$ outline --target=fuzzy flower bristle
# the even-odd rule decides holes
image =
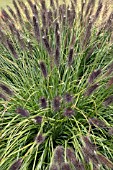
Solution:
[[[22,160],[23,161],[21,158],[17,160],[11,165],[12,166],[8,169],[11,170],[19,170],[22,164]]]
[[[40,63],[40,68],[44,77],[46,78],[48,76],[46,66],[44,62],[42,60]]]
[[[69,164],[70,163],[63,163],[62,166],[61,170],[71,170],[71,168]]]
[[[104,103],[103,101],[104,106],[108,106],[113,103],[113,95],[112,95],[108,97],[104,100]]]
[[[90,159],[92,163],[97,167],[99,163],[97,158],[95,154],[88,151],[90,150],[85,147],[82,147],[83,157],[84,155],[84,159],[88,164],[90,161]]]
[[[68,103],[73,101],[73,96],[71,94],[67,93],[64,95],[64,98],[67,103],[68,101]]]
[[[11,52],[15,58],[16,59],[18,59],[18,56],[14,47],[11,41],[7,39],[7,43],[9,48]]]
[[[74,114],[74,110],[72,110],[69,106],[66,110],[65,108],[65,112],[62,114],[67,117],[72,117]]]
[[[110,127],[108,131],[109,135],[113,136],[113,127],[112,127],[111,128]]]
[[[76,158],[74,150],[71,148],[67,148],[66,151],[66,156],[68,161],[74,166],[76,170],[85,170],[83,164]]]
[[[68,55],[68,66],[71,66],[73,62],[73,55],[74,51],[73,48],[71,48]]]
[[[89,87],[87,89],[85,93],[85,96],[89,96],[100,86],[98,84],[94,84]]]
[[[41,97],[40,100],[41,107],[44,109],[47,107],[47,102],[45,97]]]
[[[6,92],[4,93],[10,94],[8,95],[13,95],[13,91],[8,87],[4,84],[0,84],[0,88]]]
[[[4,94],[0,93],[0,98],[5,100],[6,102],[7,98]]]
[[[29,116],[29,112],[26,110],[22,108],[18,107],[16,110],[16,113],[20,114],[21,116],[28,117]]]
[[[54,151],[54,155],[53,159],[55,163],[57,163],[61,168],[61,166],[64,162],[64,150],[63,146],[57,146]]]
[[[59,66],[60,60],[60,51],[59,47],[56,47],[55,54],[55,63],[58,67]]]
[[[41,133],[37,135],[35,139],[35,140],[37,144],[42,144],[44,142],[45,138],[45,136]]]
[[[41,116],[36,116],[34,119],[36,123],[41,124],[43,119],[43,117]]]
[[[35,36],[38,41],[40,41],[40,34],[39,25],[37,20],[35,16],[33,16],[33,20],[34,30]]]
[[[49,170],[59,170],[58,166],[54,163],[50,166]]]
[[[42,39],[45,47],[49,54],[51,55],[52,51],[48,40],[46,36],[43,36]]]
[[[101,71],[99,68],[98,70],[94,70],[89,77],[88,81],[89,83],[93,83],[94,80],[100,75]]]
[[[91,125],[94,125],[101,128],[106,128],[107,126],[104,121],[101,120],[97,118],[89,118],[89,121]]]
[[[96,145],[91,142],[89,138],[90,137],[84,136],[82,138],[85,144],[85,146],[89,151],[91,153],[95,153],[93,152],[97,150],[97,149]]]
[[[98,153],[96,155],[99,162],[104,165],[108,167],[109,168],[113,169],[113,163],[107,158],[103,155]]]
[[[60,99],[62,99],[58,96],[56,96],[53,101],[53,107],[55,111],[58,111],[60,108]]]

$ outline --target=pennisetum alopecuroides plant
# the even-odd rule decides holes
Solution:
[[[7,10],[1,9],[0,28],[0,113],[0,126],[1,130],[0,137],[0,166],[2,170],[65,170],[106,170],[113,169],[113,78],[113,61],[112,57],[113,53],[112,35],[113,31],[113,11],[108,13],[106,6],[101,0],[89,0],[85,1],[71,0],[70,3],[64,1],[27,0],[26,2],[19,0],[13,0],[13,8],[7,6]]]

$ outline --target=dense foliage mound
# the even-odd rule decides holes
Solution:
[[[101,0],[95,2],[95,0],[89,0],[88,2],[72,0],[69,4],[62,2],[52,0],[45,2],[45,0],[36,1],[27,0],[27,4],[20,0],[13,0],[14,9],[7,6],[7,10],[2,9],[0,23],[0,112],[0,125],[1,129],[0,138],[0,164],[1,170],[19,170],[88,170],[108,170],[113,169],[113,78],[113,46],[111,38],[113,27],[113,12],[108,14],[108,10]]]

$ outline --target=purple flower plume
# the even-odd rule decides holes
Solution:
[[[16,110],[16,114],[17,113],[25,117],[28,117],[29,116],[29,112],[26,110],[22,108],[17,108]]]
[[[19,170],[22,164],[22,159],[21,158],[17,160],[11,165],[11,166],[9,170]]]

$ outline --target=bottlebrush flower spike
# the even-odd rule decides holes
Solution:
[[[46,19],[47,21],[46,16],[46,12],[44,11],[42,11],[41,16],[42,16],[42,20],[43,28],[46,28],[47,23]]]
[[[40,100],[41,107],[44,109],[47,107],[47,102],[45,97],[41,97]]]
[[[98,127],[102,128],[106,128],[107,126],[104,121],[100,120],[97,118],[89,118],[89,123],[92,125],[96,125]]]
[[[96,145],[91,142],[89,138],[90,137],[84,136],[82,136],[82,140],[84,141],[85,147],[86,148],[90,151],[88,152],[95,153],[93,152],[97,150],[97,149]]]
[[[58,67],[59,66],[60,60],[60,48],[58,47],[56,47],[55,54],[55,63]]]
[[[73,96],[71,94],[67,93],[64,95],[64,98],[67,103],[68,101],[68,103],[73,101]]]
[[[18,56],[10,40],[7,39],[7,43],[9,48],[11,52],[15,58],[16,59],[18,59]]]
[[[53,101],[53,107],[55,111],[58,111],[60,108],[60,99],[62,99],[58,96],[56,96]]]
[[[43,36],[42,39],[44,43],[45,47],[50,55],[51,55],[52,51],[49,44],[48,40],[46,36]]]
[[[88,81],[89,83],[93,83],[96,78],[100,75],[101,71],[99,68],[98,70],[94,70],[89,77]]]
[[[33,16],[33,20],[34,30],[35,36],[38,42],[40,41],[40,31],[38,22],[35,16]]]
[[[94,166],[98,167],[98,163],[99,164],[97,156],[93,153],[89,152],[89,149],[85,148],[87,147],[82,147],[82,151],[84,158],[84,160],[88,163],[91,161],[94,165]]]
[[[113,127],[110,127],[108,131],[109,135],[113,136]]]
[[[59,47],[60,47],[60,34],[59,30],[56,34],[56,46]]]
[[[29,112],[28,111],[24,109],[19,107],[19,108],[16,109],[16,113],[17,113],[25,117],[28,117],[29,116]]]
[[[66,151],[66,156],[68,161],[74,166],[76,170],[85,170],[83,164],[78,160],[77,159],[75,156],[75,153],[73,149],[71,148],[67,148]]]
[[[72,117],[74,114],[74,109],[73,111],[70,107],[68,108],[67,108],[63,114],[64,116],[68,117]]]
[[[41,2],[40,0],[42,8],[45,12],[46,10],[46,5],[45,0],[41,0]]]
[[[97,153],[96,156],[98,160],[100,163],[101,164],[108,167],[109,168],[113,169],[113,163],[107,158],[103,155],[99,153]]]
[[[66,156],[67,158],[70,162],[74,160],[76,161],[75,153],[73,149],[71,148],[67,148],[66,151]]]
[[[22,160],[23,161],[21,158],[17,160],[11,165],[12,166],[8,169],[13,170],[19,170],[22,164]]]
[[[0,98],[5,100],[6,102],[7,98],[4,94],[0,93]]]
[[[71,66],[73,62],[73,55],[74,51],[72,47],[69,52],[68,59],[68,66]]]
[[[107,106],[113,103],[113,95],[112,95],[108,97],[104,100],[104,103],[103,101],[104,106]]]
[[[95,84],[87,88],[86,93],[85,91],[85,96],[89,96],[100,86],[97,84]]]
[[[37,144],[42,144],[44,142],[45,138],[45,136],[44,135],[40,133],[40,134],[37,135],[35,139]]]
[[[42,60],[40,63],[40,68],[44,77],[46,78],[48,76],[46,66],[44,62]]]
[[[8,87],[4,84],[0,84],[0,87],[3,91],[4,89],[4,92],[10,95],[13,95],[13,91]]]
[[[69,164],[70,163],[63,163],[61,169],[62,170],[71,170],[71,168]]]
[[[58,164],[60,166],[61,168],[61,166],[64,162],[64,150],[63,146],[57,146],[54,151],[54,158],[53,156],[54,163]]]
[[[59,170],[58,166],[56,164],[52,164],[49,169],[50,170]]]
[[[113,86],[113,76],[112,79],[111,77],[107,83],[107,88],[111,86],[112,84]]]
[[[43,117],[41,116],[36,116],[34,119],[36,123],[41,124],[43,119]]]

